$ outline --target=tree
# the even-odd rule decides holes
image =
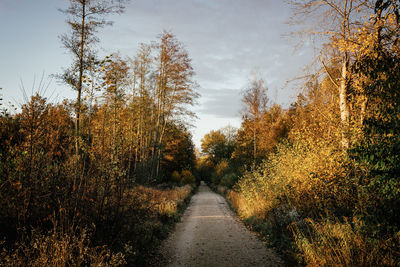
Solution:
[[[355,118],[356,123],[360,123],[360,135],[349,154],[363,169],[359,179],[359,186],[363,205],[359,206],[357,211],[369,225],[373,225],[381,234],[396,233],[400,227],[398,214],[392,211],[399,209],[399,190],[400,160],[399,156],[400,144],[400,96],[399,92],[400,84],[400,11],[400,3],[396,1],[376,1],[374,13],[365,25],[359,35],[357,48],[361,53],[352,68],[355,81],[352,93],[353,105],[361,112],[360,116]]]
[[[111,114],[112,128],[111,127],[112,145],[112,151],[111,160],[114,161],[118,155],[118,148],[121,147],[122,135],[123,137],[121,123],[122,125],[122,119],[121,119],[126,101],[126,89],[128,85],[128,75],[129,69],[126,61],[122,60],[119,56],[115,55],[111,55],[103,67],[104,67],[103,80],[103,87],[104,89],[103,94],[104,102],[106,106]]]
[[[359,54],[352,67],[354,74],[354,79],[352,94],[353,105],[357,106],[359,126],[363,126],[365,119],[368,115],[368,109],[370,101],[370,92],[366,89],[370,86],[367,84],[375,80],[381,79],[384,77],[367,77],[373,73],[379,73],[380,69],[385,69],[387,67],[384,63],[381,68],[375,62],[385,63],[386,59],[393,56],[399,55],[400,49],[399,43],[400,33],[400,3],[397,1],[376,1],[374,9],[374,13],[369,16],[369,20],[367,20],[357,34],[357,42],[353,44],[352,49]],[[396,68],[393,64],[387,71],[390,76],[392,71],[390,68]],[[391,87],[382,87],[386,90],[390,92]],[[366,72],[370,74],[367,75],[361,75]]]
[[[230,125],[229,125],[220,129],[223,134],[225,135],[228,146],[234,147],[235,146],[236,138],[237,140],[238,129]]]
[[[194,170],[196,158],[194,152],[194,145],[192,141],[192,136],[183,125],[177,125],[170,123],[168,127],[165,137],[165,146],[161,163],[164,177],[170,177],[174,171],[181,172],[185,170],[192,171]]]
[[[267,93],[267,88],[263,79],[259,79],[256,77],[254,77],[249,86],[244,90],[243,95],[242,101],[244,105],[243,114],[243,119],[250,121],[253,135],[253,158],[255,162],[257,155],[257,135],[259,131],[261,124],[261,118],[266,110],[268,100]]]
[[[209,157],[212,163],[215,165],[223,159],[230,159],[234,148],[234,143],[226,137],[224,133],[220,130],[214,131],[212,130],[202,138],[201,143],[202,153]]]
[[[364,0],[313,0],[301,1],[295,0],[291,2],[295,8],[293,22],[298,23],[295,19],[299,19],[303,22],[307,21],[312,23],[310,28],[306,30],[308,36],[311,35],[322,37],[326,37],[328,41],[328,46],[321,50],[321,53],[330,47],[337,51],[338,56],[331,59],[331,61],[341,62],[341,74],[338,81],[334,78],[328,70],[324,61],[321,61],[327,74],[338,89],[339,95],[339,105],[342,128],[342,147],[345,149],[349,148],[350,143],[349,136],[350,127],[349,123],[350,119],[350,110],[348,100],[348,96],[351,85],[351,78],[350,67],[356,55],[351,48],[356,41],[355,35],[362,24],[360,20],[366,13],[368,6],[368,1]]]
[[[198,94],[195,90],[196,85],[192,79],[194,72],[191,65],[191,61],[186,50],[183,46],[172,33],[164,31],[159,37],[160,43],[153,45],[157,52],[155,59],[156,66],[155,81],[156,82],[154,95],[155,113],[155,123],[153,140],[152,169],[156,171],[150,176],[157,176],[159,171],[159,161],[161,157],[161,146],[165,133],[166,127],[172,118],[181,119],[188,116],[193,117],[194,115],[187,107],[194,104]]]
[[[27,176],[34,176],[36,172],[40,171],[41,167],[39,163],[45,164],[46,162],[39,155],[44,153],[48,147],[47,142],[49,141],[47,137],[49,118],[49,105],[47,102],[46,98],[41,97],[37,92],[29,102],[23,105],[21,114],[19,115],[21,123],[21,131],[26,140],[23,145],[29,156],[27,172]]]
[[[148,150],[151,132],[150,131],[154,114],[154,103],[152,95],[152,66],[153,62],[152,53],[152,46],[147,44],[141,44],[139,50],[132,63],[133,73],[133,82],[132,80],[133,87],[132,96],[130,104],[132,124],[132,131],[135,131],[136,138],[135,149],[135,156],[134,171],[138,168],[143,168],[144,163],[148,160],[149,157]]]
[[[79,142],[80,134],[81,97],[83,86],[83,82],[84,72],[89,69],[91,63],[94,59],[94,54],[93,47],[99,40],[96,35],[98,29],[112,23],[104,19],[104,15],[115,13],[122,13],[124,9],[124,3],[128,0],[69,0],[70,4],[69,8],[61,11],[68,16],[67,23],[71,29],[71,33],[61,35],[60,39],[65,48],[71,52],[74,58],[74,63],[68,70],[67,68],[62,76],[63,81],[68,84],[77,91],[77,97],[75,109],[76,116],[75,121],[75,153],[78,157],[80,148]]]
[[[267,158],[270,153],[273,152],[278,143],[287,136],[291,126],[290,116],[288,111],[281,108],[279,105],[275,104],[264,111],[257,125],[257,138],[254,140],[254,125],[254,121],[249,119],[244,119],[235,139],[235,146],[231,161],[242,167],[251,167],[254,163],[258,164],[263,160]],[[254,142],[255,140],[257,149],[254,156]]]

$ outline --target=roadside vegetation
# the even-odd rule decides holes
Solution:
[[[321,70],[308,77],[296,101],[287,108],[268,102],[267,89],[263,80],[255,76],[243,92],[243,119],[239,130],[225,129],[209,132],[202,141],[203,157],[199,164],[206,180],[226,196],[241,218],[286,255],[289,263],[311,266],[396,266],[400,260],[400,220],[398,211],[400,207],[400,163],[399,159],[400,139],[400,60],[399,56],[400,8],[398,1],[293,1],[297,16],[307,15],[305,19],[316,21],[322,17],[324,21],[307,33],[327,35],[326,43],[320,57]]]
[[[171,32],[162,32],[153,43],[143,44],[132,58],[121,58],[116,52],[101,59],[96,50],[98,39],[96,34],[100,28],[111,23],[103,19],[110,13],[122,13],[126,1],[80,0],[70,0],[70,6],[65,12],[72,32],[61,36],[62,43],[71,54],[73,63],[63,73],[54,76],[77,92],[76,100],[65,99],[58,103],[51,102],[45,95],[50,86],[44,80],[32,86],[37,93],[31,96],[25,95],[25,101],[19,108],[12,106],[7,107],[1,100],[0,115],[0,266],[142,266],[147,264],[152,251],[161,239],[165,238],[172,223],[176,221],[182,208],[196,186],[194,146],[187,121],[195,115],[187,109],[196,102],[197,95],[190,58],[183,46]]]

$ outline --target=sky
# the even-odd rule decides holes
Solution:
[[[98,35],[101,41],[98,47],[99,55],[107,55],[118,51],[121,56],[134,56],[140,43],[150,43],[164,30],[172,31],[188,51],[196,74],[194,79],[199,85],[198,91],[201,96],[193,109],[199,118],[191,122],[194,126],[191,130],[195,144],[199,148],[202,137],[211,130],[219,129],[229,125],[240,128],[241,116],[241,92],[248,84],[255,72],[264,79],[268,88],[269,104],[276,103],[287,106],[296,99],[298,92],[294,83],[288,82],[302,75],[305,66],[311,62],[313,57],[313,48],[305,45],[299,50],[295,50],[296,40],[290,42],[286,36],[295,29],[286,23],[291,15],[292,9],[282,0],[131,0],[123,14],[109,16],[108,19],[114,21],[114,25],[100,30]],[[5,103],[20,104],[24,102],[22,88],[30,95],[39,85],[42,76],[44,85],[50,84],[44,94],[52,101],[60,101],[65,98],[74,99],[76,93],[50,76],[61,72],[71,64],[71,57],[61,44],[58,36],[69,31],[63,14],[57,10],[68,7],[68,0],[0,0],[0,89]]]

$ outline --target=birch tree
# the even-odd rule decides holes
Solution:
[[[250,84],[244,91],[242,100],[244,107],[242,111],[244,119],[247,119],[251,121],[253,136],[253,158],[255,162],[257,155],[257,135],[260,126],[260,122],[262,117],[266,110],[268,100],[267,93],[267,88],[263,79],[259,79],[255,76],[253,80]]]
[[[294,14],[292,18],[292,23],[297,23],[301,22],[306,24],[307,29],[303,32],[308,36],[313,36],[322,37],[324,41],[329,45],[324,48],[330,47],[338,51],[339,56],[331,59],[331,61],[339,62],[341,66],[341,73],[339,79],[335,79],[331,74],[326,66],[327,64],[322,59],[321,62],[327,74],[338,89],[339,95],[339,104],[342,127],[342,147],[345,149],[349,148],[350,143],[349,136],[349,130],[350,110],[348,100],[348,95],[351,84],[351,74],[349,71],[351,64],[357,54],[352,51],[351,46],[356,40],[355,34],[362,26],[362,20],[368,8],[369,4],[367,0],[313,0],[301,1],[295,0],[291,2],[294,7]],[[321,50],[321,54],[326,54],[326,50]]]

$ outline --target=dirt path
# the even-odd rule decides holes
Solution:
[[[168,261],[167,266],[281,266],[283,265],[276,254],[271,250],[266,248],[264,244],[242,224],[230,210],[224,198],[217,194],[211,191],[209,187],[202,183],[199,188],[198,193],[193,196],[191,201],[180,222],[176,225],[176,229],[162,245],[161,252]]]

